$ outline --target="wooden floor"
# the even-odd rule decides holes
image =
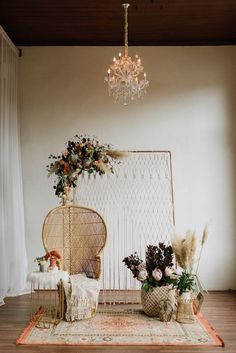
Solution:
[[[7,353],[16,352],[21,353],[25,352],[31,353],[35,352],[39,353],[68,353],[73,352],[80,353],[105,352],[110,353],[117,352],[122,353],[131,352],[135,353],[158,352],[206,352],[211,353],[215,352],[236,353],[236,292],[213,292],[206,296],[202,311],[205,316],[223,339],[225,343],[225,347],[195,347],[197,348],[157,346],[133,347],[81,347],[75,346],[71,347],[59,346],[15,346],[15,340],[28,323],[30,308],[30,295],[25,295],[14,298],[7,298],[5,305],[0,307],[0,353]]]

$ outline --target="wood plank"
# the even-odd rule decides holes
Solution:
[[[123,9],[120,1],[112,0],[89,1],[85,0],[52,0],[48,1],[36,0],[32,1],[24,0],[0,0],[0,23],[16,45],[22,46],[26,45],[123,45]],[[195,45],[236,44],[236,27],[235,23],[236,11],[236,0],[155,0],[149,1],[133,0],[129,9],[129,39],[130,45]]]

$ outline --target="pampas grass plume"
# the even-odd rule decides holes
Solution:
[[[208,224],[207,224],[204,229],[203,232],[202,238],[201,241],[201,246],[203,246],[207,240],[208,238],[209,232],[209,228]]]
[[[196,260],[195,258],[196,250],[196,236],[195,232],[191,232],[191,238],[190,236],[191,242],[191,248],[189,254],[189,266],[191,273]]]
[[[196,236],[194,231],[188,230],[185,234],[185,235],[181,237],[181,236],[175,234],[172,239],[172,247],[175,254],[177,263],[185,270],[186,270],[191,272],[193,268],[195,262],[196,244]]]
[[[107,153],[107,155],[115,159],[121,159],[125,158],[129,156],[129,153],[127,152],[115,150],[108,150]]]
[[[196,274],[198,274],[198,272],[200,261],[201,260],[203,247],[207,240],[209,233],[209,228],[208,224],[207,224],[204,229],[203,232],[201,242],[201,246],[200,253],[198,259],[197,267],[196,270]]]
[[[184,250],[183,252],[183,244],[185,240],[186,239],[184,239],[175,233],[172,237],[171,244],[172,242],[172,247],[175,254],[176,260],[179,266],[183,268],[183,269],[185,268],[186,260],[186,254]]]

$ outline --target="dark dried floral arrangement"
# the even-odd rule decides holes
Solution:
[[[136,252],[127,257],[124,258],[123,261],[127,267],[132,271],[133,277],[142,282],[142,287],[145,291],[152,290],[153,288],[171,284],[173,285],[177,285],[177,279],[178,277],[175,271],[173,260],[174,255],[173,250],[171,245],[165,245],[164,243],[160,242],[158,246],[152,245],[147,246],[146,253],[146,263],[141,259]]]

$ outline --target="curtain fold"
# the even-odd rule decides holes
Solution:
[[[18,69],[18,59],[17,50],[11,42],[0,26],[0,305],[4,304],[4,297],[9,296],[13,296],[24,293],[26,289],[27,260],[25,240],[24,213],[21,160],[18,114],[18,79],[17,75]]]

